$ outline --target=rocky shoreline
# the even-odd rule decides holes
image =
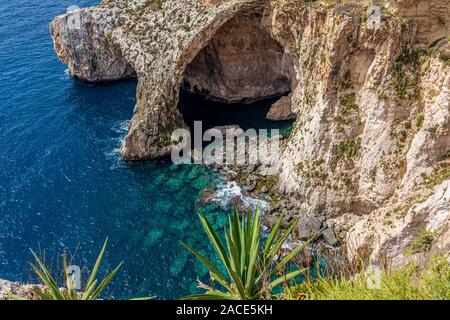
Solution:
[[[33,292],[37,287],[43,288],[43,286],[32,284],[20,284],[22,283],[7,281],[9,280],[0,279],[0,300],[13,300],[16,298],[20,298],[28,300],[37,300],[38,296]]]
[[[303,216],[298,214],[299,209],[289,197],[280,193],[276,190],[277,176],[263,176],[258,173],[258,166],[248,166],[230,169],[221,167],[217,169],[230,183],[234,183],[249,197],[258,203],[265,202],[266,204],[264,208],[258,207],[262,213],[261,222],[265,228],[271,229],[283,212],[284,218],[281,226],[285,228],[294,221],[298,221],[298,226],[293,234],[294,237],[293,242],[304,241],[315,239],[315,241],[320,241],[332,246],[339,245],[340,241],[339,237],[332,228],[327,223],[325,215],[317,217],[313,216]],[[253,202],[250,206],[248,201],[242,201],[242,195],[231,199],[230,204],[234,205],[242,212],[246,212],[256,207]]]

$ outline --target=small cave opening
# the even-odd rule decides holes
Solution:
[[[222,26],[210,42],[206,45],[186,68],[180,93],[179,108],[186,124],[192,129],[194,121],[202,121],[203,130],[221,126],[236,125],[245,130],[252,128],[257,129],[277,129],[288,132],[292,126],[295,116],[291,110],[289,95],[291,91],[291,84],[293,68],[289,57],[279,43],[272,38],[265,28],[262,22],[263,15],[257,12],[239,14]],[[277,108],[276,116],[267,118],[269,112],[275,104]]]

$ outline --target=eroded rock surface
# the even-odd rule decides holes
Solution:
[[[118,9],[89,8],[87,9],[79,10],[56,17],[50,25],[50,30],[54,43],[55,50],[62,62],[68,65],[69,72],[75,77],[80,80],[91,82],[113,81],[135,76],[133,69],[123,56],[119,46],[110,41],[111,33],[113,28],[118,22]]]
[[[14,300],[16,296],[23,299],[32,300],[37,300],[38,297],[33,291],[38,288],[42,289],[43,287],[42,285],[22,284],[1,279],[0,280],[0,300]]]
[[[239,14],[221,28],[211,41],[187,67],[185,75],[186,84],[194,91],[203,93],[211,99],[230,103],[251,102],[285,94],[291,90],[290,86],[289,71],[293,66],[288,66],[290,60],[279,43],[272,39],[262,24],[262,10],[246,12]]]
[[[284,97],[283,97],[278,101],[272,105],[266,117],[268,120],[277,121],[295,120],[296,119],[296,115],[292,112],[291,103],[291,96],[286,96]]]

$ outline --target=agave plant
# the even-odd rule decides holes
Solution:
[[[30,263],[33,270],[42,283],[44,284],[45,288],[36,287],[33,291],[40,299],[45,300],[95,300],[99,298],[107,286],[114,277],[123,264],[121,263],[109,274],[100,282],[97,279],[97,274],[105,252],[108,241],[107,238],[91,272],[88,280],[84,288],[79,293],[75,288],[75,278],[69,274],[66,254],[63,257],[63,267],[65,288],[60,288],[57,282],[53,277],[46,266],[34,251],[31,250],[32,254],[35,258],[36,264]]]
[[[236,208],[233,213],[229,215],[229,230],[224,229],[225,243],[224,245],[202,212],[198,212],[201,223],[223,267],[216,265],[190,246],[182,242],[183,246],[195,256],[209,270],[212,284],[208,286],[201,284],[201,288],[206,289],[206,293],[187,296],[181,299],[192,300],[256,300],[268,298],[272,298],[272,293],[274,289],[302,274],[306,270],[297,270],[285,274],[285,269],[288,263],[303,250],[306,244],[297,248],[281,259],[278,254],[282,245],[293,231],[295,223],[291,224],[283,234],[279,235],[280,227],[283,216],[277,221],[266,241],[262,247],[259,218],[257,210],[253,214],[241,219]],[[215,288],[215,281],[226,290],[222,291]],[[226,270],[227,276],[221,270]]]

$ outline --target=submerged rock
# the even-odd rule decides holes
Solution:
[[[172,275],[177,276],[182,272],[186,265],[189,257],[187,252],[183,251],[178,254],[176,260],[172,263],[170,267],[170,271]]]
[[[145,240],[144,245],[145,248],[150,248],[155,245],[158,241],[162,239],[164,235],[164,233],[163,231],[158,229],[154,229],[154,230],[149,231]]]

